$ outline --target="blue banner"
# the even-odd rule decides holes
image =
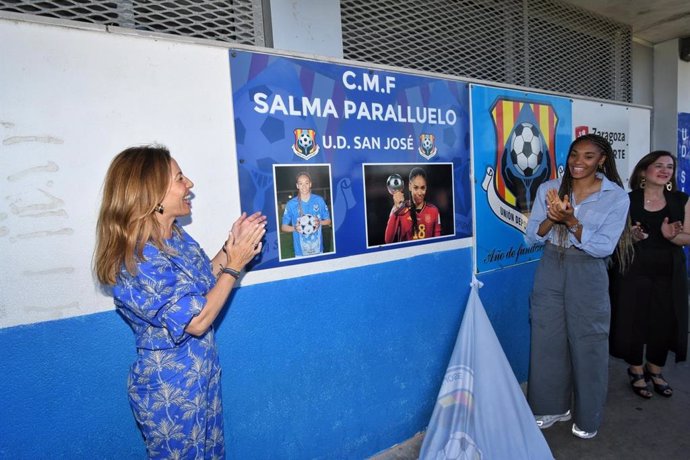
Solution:
[[[478,291],[482,284],[475,277],[453,351],[445,373],[419,455],[420,460],[473,459],[499,459],[524,460],[553,459],[552,455],[499,342],[480,299]]]
[[[537,188],[543,182],[563,175],[567,151],[571,138],[572,111],[570,100],[558,97],[473,85],[471,90],[473,130],[476,231],[475,244],[476,270],[479,273],[539,259],[542,251],[542,245],[527,245],[524,241],[525,230]]]
[[[676,178],[679,189],[687,194],[690,194],[690,113],[678,112],[678,119],[677,154],[677,176]],[[688,268],[690,269],[690,248],[686,246],[684,248]]]
[[[469,154],[468,84],[462,82],[230,49],[230,62],[241,206],[246,211],[260,210],[269,218],[263,254],[254,269],[267,268],[366,253],[397,247],[471,236],[472,229]]]
[[[690,195],[690,113],[679,112],[678,117],[677,153],[678,166],[677,169],[677,182],[680,190]]]

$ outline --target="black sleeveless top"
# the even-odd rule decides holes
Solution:
[[[665,238],[661,231],[661,225],[664,219],[668,216],[669,222],[684,221],[684,208],[689,196],[681,192],[664,192],[666,202],[666,206],[658,211],[648,211],[644,209],[644,194],[643,190],[639,189],[629,193],[630,201],[630,216],[632,225],[639,221],[644,230],[649,236],[647,239],[637,242],[635,247],[644,248],[678,248],[678,246],[672,243]]]

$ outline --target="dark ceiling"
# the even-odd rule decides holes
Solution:
[[[660,43],[668,40],[690,36],[690,0],[563,0],[564,2],[595,13],[625,24],[631,25],[634,38],[652,44]]]

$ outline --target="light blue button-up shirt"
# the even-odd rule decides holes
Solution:
[[[597,258],[603,258],[612,254],[615,249],[626,223],[629,205],[629,199],[627,193],[620,187],[606,178],[603,174],[597,172],[597,177],[602,179],[601,190],[587,197],[581,203],[577,203],[571,198],[575,216],[582,225],[581,238],[579,242],[573,234],[568,233],[568,239],[565,243],[565,247],[574,246]],[[546,192],[550,189],[559,190],[562,179],[558,178],[544,183],[539,186],[527,226],[525,240],[530,244],[548,241],[556,245],[563,245],[558,239],[555,226],[541,238],[537,233],[539,226],[547,217],[546,200]]]

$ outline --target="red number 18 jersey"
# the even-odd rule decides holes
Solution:
[[[417,231],[413,232],[413,223],[410,208],[406,206],[391,214],[388,221],[385,233],[385,243],[397,242],[437,237],[441,235],[441,229],[440,214],[437,208],[433,204],[425,203],[422,209],[417,211]]]

